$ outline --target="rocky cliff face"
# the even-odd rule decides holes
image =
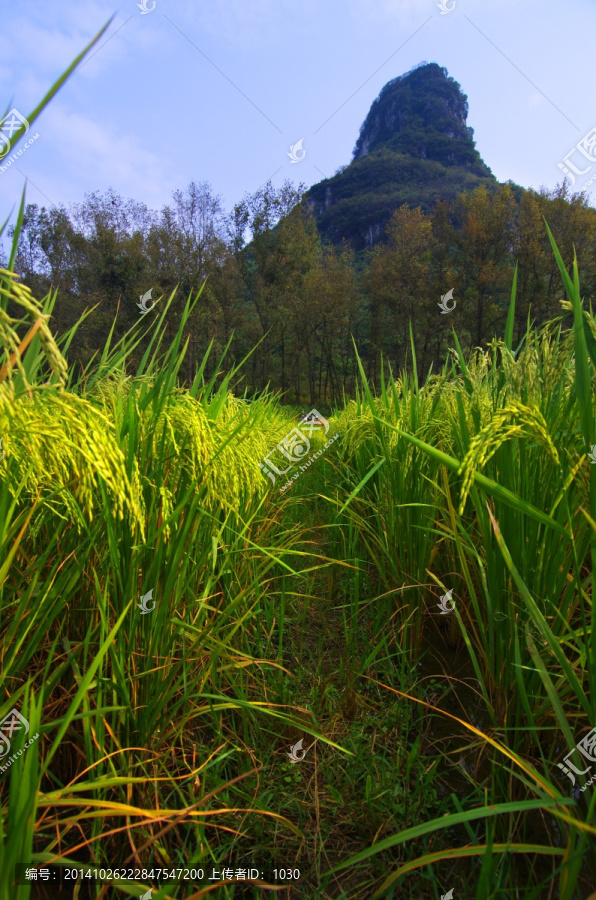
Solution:
[[[468,111],[467,99],[454,79],[449,77],[446,69],[433,63],[424,65],[389,82],[374,102],[361,129],[354,153],[354,159],[360,159],[382,147],[398,152],[411,154],[421,159],[435,159],[445,165],[454,165],[456,161],[482,163],[474,147],[473,130],[466,126]],[[490,174],[485,166],[483,174]]]
[[[423,65],[387,83],[372,106],[361,128],[351,163],[331,178],[310,188],[309,198],[323,237],[335,243],[345,238],[357,249],[372,245],[382,238],[384,228],[393,210],[405,202],[429,211],[437,199],[451,199],[462,190],[471,189],[482,183],[496,184],[494,177],[475,148],[473,129],[467,126],[468,102],[458,83],[439,65],[432,63]]]

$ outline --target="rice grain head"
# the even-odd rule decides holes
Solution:
[[[546,450],[547,454],[556,465],[560,465],[559,455],[548,432],[547,425],[539,409],[523,405],[517,401],[512,401],[507,405],[497,411],[487,425],[472,438],[469,449],[457,473],[464,476],[458,515],[462,516],[466,500],[473,482],[475,473],[483,468],[488,461],[505,441],[515,437],[530,437]]]

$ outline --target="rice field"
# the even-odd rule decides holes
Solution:
[[[310,464],[295,481],[265,475],[262,461],[303,423],[298,413],[271,394],[248,396],[237,389],[239,368],[206,352],[190,386],[185,382],[186,324],[201,295],[189,297],[176,335],[166,339],[171,295],[150,325],[142,317],[120,341],[111,341],[78,374],[65,360],[74,331],[55,335],[51,325],[56,293],[36,299],[13,272],[14,253],[0,276],[0,900],[64,897],[231,898],[266,896],[371,900],[375,898],[504,898],[584,900],[595,892],[596,654],[593,576],[596,551],[596,326],[589,298],[582,297],[575,260],[563,260],[549,231],[562,285],[561,315],[513,345],[516,279],[503,338],[464,354],[455,335],[443,370],[418,380],[415,355],[407,372],[386,372],[375,390],[361,368],[357,392],[341,408],[320,410],[327,427],[310,433]],[[62,874],[59,882],[42,879],[42,871]]]
[[[283,494],[258,465],[300,420],[274,396],[236,396],[223,358],[207,380],[205,357],[190,388],[181,386],[184,323],[196,299],[189,299],[179,332],[167,347],[164,338],[169,299],[155,325],[138,324],[75,380],[62,355],[70,336],[51,333],[52,295],[38,302],[8,269],[1,272],[3,361],[0,373],[1,704],[0,720],[16,710],[29,725],[6,730],[1,778],[0,897],[85,896],[221,897],[262,896],[357,898],[462,896],[584,899],[596,884],[594,808],[594,655],[592,594],[596,485],[590,454],[594,437],[596,325],[582,300],[575,267],[569,273],[552,239],[566,293],[559,320],[527,332],[520,348],[511,346],[515,283],[505,338],[465,356],[456,342],[444,369],[420,384],[413,373],[388,374],[375,393],[362,372],[357,396],[328,415],[329,434],[340,436]],[[147,875],[132,885],[85,884],[48,895],[44,884],[15,884],[15,865],[136,869]],[[195,869],[195,881],[156,878],[161,870]],[[146,349],[137,371],[131,373],[126,357],[140,341]],[[324,434],[314,433],[313,449],[324,446]]]

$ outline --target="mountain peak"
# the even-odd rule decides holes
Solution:
[[[371,246],[382,238],[383,230],[394,210],[405,203],[431,211],[437,200],[452,200],[460,192],[473,189],[479,185],[496,186],[496,180],[476,149],[472,129],[467,126],[468,100],[457,81],[448,75],[447,69],[435,63],[421,63],[408,72],[389,81],[373,103],[360,130],[351,162],[332,177],[313,186],[308,193],[321,235],[333,242],[349,241],[356,250]]]
[[[473,128],[467,127],[468,101],[457,81],[448,75],[447,69],[435,63],[422,63],[407,73],[388,82],[374,102],[361,128],[354,152],[354,160],[358,160],[382,148],[412,156],[419,159],[431,159],[446,165],[477,166],[480,159],[473,142]],[[489,174],[489,170],[484,165],[478,174]]]

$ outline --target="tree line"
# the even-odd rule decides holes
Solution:
[[[330,406],[353,392],[357,373],[354,342],[371,380],[379,377],[382,358],[395,372],[412,361],[410,334],[411,324],[419,376],[442,365],[454,328],[463,347],[480,346],[503,333],[515,264],[519,266],[514,342],[521,340],[529,319],[537,324],[560,314],[561,289],[544,224],[545,218],[568,262],[576,251],[585,296],[593,296],[596,279],[596,213],[585,194],[570,194],[565,184],[552,191],[523,190],[513,184],[477,188],[449,201],[438,200],[431,214],[404,204],[393,213],[382,241],[371,249],[355,252],[347,243],[337,246],[322,242],[305,187],[267,185],[240,201],[228,214],[208,183],[192,183],[183,191],[174,191],[172,204],[157,212],[111,191],[88,194],[82,204],[48,209],[30,203],[25,210],[14,269],[39,298],[54,288],[59,292],[52,316],[55,332],[65,333],[89,307],[98,306],[80,325],[67,352],[70,363],[85,368],[95,351],[103,347],[116,316],[114,335],[118,339],[139,317],[138,299],[151,288],[153,301],[177,291],[166,320],[166,329],[173,335],[188,295],[203,289],[187,327],[189,346],[183,375],[189,382],[212,341],[211,367],[228,345],[228,365],[248,357],[241,371],[242,385],[250,392],[270,387],[291,403]],[[442,314],[439,302],[451,290],[455,309]],[[159,315],[160,302],[144,318]]]

